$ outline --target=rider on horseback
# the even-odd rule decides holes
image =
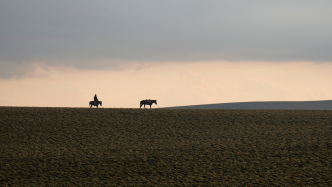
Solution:
[[[89,103],[90,109],[92,106],[96,106],[98,109],[98,105],[102,106],[102,101],[99,101],[96,94],[95,93],[94,100],[95,101],[90,101]]]

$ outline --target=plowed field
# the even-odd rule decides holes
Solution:
[[[86,108],[60,108],[0,107],[0,185],[5,186],[103,186],[211,186],[332,186],[332,111],[269,110],[201,110],[179,109],[126,109]]]

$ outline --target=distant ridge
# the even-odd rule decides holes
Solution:
[[[168,109],[273,109],[294,110],[332,110],[332,100],[322,100],[320,101],[279,101],[257,102],[245,102],[223,103],[214,104],[196,105],[182,106],[170,107],[165,107]]]

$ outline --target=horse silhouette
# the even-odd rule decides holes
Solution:
[[[144,100],[140,101],[140,108],[141,108],[143,104],[145,109],[145,105],[150,105],[150,110],[151,108],[151,106],[154,102],[157,106],[157,100],[152,100],[148,99],[150,100]]]
[[[96,106],[98,109],[98,105],[102,106],[102,101],[96,101],[98,102],[94,101],[90,101],[89,103],[90,109],[92,106]]]

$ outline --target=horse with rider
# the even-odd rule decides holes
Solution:
[[[98,109],[98,105],[102,106],[102,101],[99,101],[96,94],[95,93],[94,100],[95,101],[90,101],[89,103],[90,109],[92,106],[96,106]]]

